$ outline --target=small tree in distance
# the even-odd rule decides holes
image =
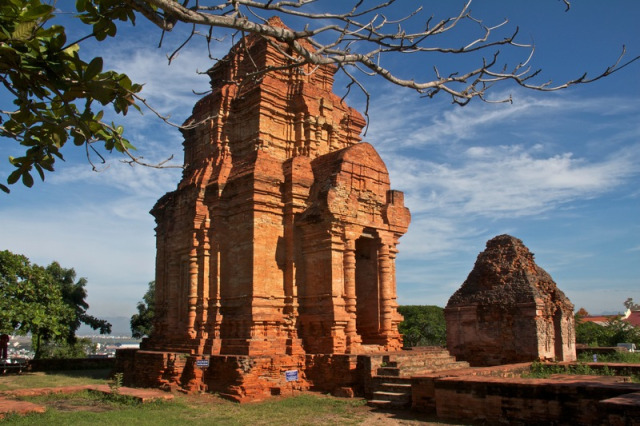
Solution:
[[[612,316],[603,325],[581,319],[589,315],[583,307],[576,314],[576,343],[592,346],[615,346],[619,343],[634,343],[640,347],[640,327],[635,327],[628,322],[622,319],[622,315]],[[637,304],[633,304],[633,299],[629,298],[624,302],[624,306],[628,309],[634,310],[640,308]]]
[[[72,345],[76,343],[76,333],[81,323],[91,326],[94,330],[99,329],[101,334],[110,334],[111,324],[87,314],[88,305],[85,300],[87,296],[85,287],[87,280],[82,278],[75,282],[76,273],[73,268],[67,269],[54,262],[46,268],[30,263],[29,259],[22,255],[14,254],[7,250],[0,252],[0,333],[24,335],[31,334],[35,359],[41,357],[44,346]]]
[[[398,312],[404,316],[404,321],[399,324],[399,330],[403,335],[404,347],[427,346],[446,346],[446,324],[443,308],[436,306],[407,305],[398,307]]]
[[[151,335],[153,327],[153,322],[155,310],[155,280],[148,283],[148,289],[144,295],[143,300],[138,303],[137,307],[138,313],[133,315],[130,321],[130,325],[132,333],[132,337],[136,338],[140,338]]]
[[[579,317],[586,317],[590,315],[588,311],[584,308],[582,307],[576,312],[576,316]]]

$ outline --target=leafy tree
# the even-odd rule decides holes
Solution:
[[[443,308],[436,306],[429,306],[409,305],[407,306],[399,306],[398,311],[404,316],[404,320],[399,326],[399,331],[404,335],[404,345],[407,347],[422,346],[442,346],[446,345],[446,325]]]
[[[640,347],[640,328],[634,327],[617,316],[609,320],[606,324],[602,325],[587,321],[583,321],[579,318],[576,318],[576,343],[592,346],[598,346],[611,347],[623,342],[634,343]]]
[[[592,346],[608,346],[609,339],[606,328],[602,325],[587,321],[583,321],[576,316],[576,343]]]
[[[104,334],[110,333],[111,326],[108,322],[96,318],[87,314],[88,305],[85,300],[86,296],[86,279],[82,278],[75,283],[75,270],[62,268],[56,261],[46,268],[33,264],[23,255],[17,255],[5,250],[0,253],[0,331],[22,335],[32,334],[34,357],[41,357],[45,346],[61,341],[66,345],[73,345],[76,341],[75,334],[81,323],[85,323]]]
[[[73,268],[63,268],[55,261],[45,269],[54,279],[60,287],[64,302],[74,310],[74,315],[67,324],[69,331],[67,337],[68,343],[74,343],[76,338],[75,334],[79,328],[81,324],[86,324],[94,330],[99,330],[100,334],[109,334],[111,331],[111,324],[105,320],[99,319],[91,315],[87,314],[88,304],[85,300],[87,296],[86,286],[87,282],[87,278],[81,278],[75,283],[76,273]]]
[[[17,255],[5,250],[0,253],[0,327],[3,333],[25,335],[31,333],[33,340],[33,347],[36,357],[40,356],[41,343],[49,338],[67,339],[69,331],[68,323],[73,317],[73,309],[63,301],[61,288],[44,268],[37,265],[32,265],[25,256]]]
[[[71,343],[65,341],[61,342],[48,342],[41,347],[41,358],[85,358],[88,353],[95,353],[97,348],[96,344],[92,342],[90,338],[80,338]]]
[[[88,152],[94,149],[93,145],[98,142],[108,151],[126,152],[134,147],[123,137],[123,127],[104,122],[102,106],[111,105],[117,113],[126,114],[130,106],[135,106],[134,94],[141,90],[141,86],[132,83],[126,75],[104,70],[102,57],[94,57],[87,63],[79,56],[79,41],[67,40],[64,26],[52,24],[55,8],[38,0],[7,0],[0,3],[0,81],[15,104],[14,111],[0,111],[0,135],[18,141],[25,149],[24,155],[9,160],[15,169],[7,178],[8,185],[20,181],[29,188],[34,184],[32,174],[33,168],[44,181],[44,171],[53,171],[56,159],[63,159],[61,149],[71,137],[76,146],[85,146]],[[116,34],[115,19],[135,21],[135,16],[130,8],[118,6],[119,1],[97,1],[103,4],[85,11],[77,17],[92,28],[89,36],[101,41]],[[83,11],[82,4],[87,2],[77,1],[79,11]],[[0,184],[0,190],[9,191],[5,185]]]
[[[148,283],[148,289],[144,295],[143,300],[138,303],[137,306],[138,313],[131,316],[130,324],[133,338],[141,338],[145,336],[149,336],[152,332],[153,328],[153,322],[155,310],[155,280]]]
[[[130,152],[134,148],[123,135],[123,127],[105,122],[102,107],[111,106],[116,113],[123,114],[147,102],[138,95],[142,86],[133,83],[125,74],[104,70],[101,57],[81,58],[79,44],[91,38],[103,43],[117,35],[116,21],[134,24],[141,18],[155,25],[164,34],[173,30],[178,23],[190,24],[192,31],[171,58],[196,35],[204,35],[209,44],[218,42],[212,30],[230,31],[233,38],[247,34],[264,37],[287,56],[289,62],[278,67],[251,70],[251,76],[258,79],[275,69],[305,69],[312,73],[316,66],[333,65],[348,79],[347,90],[358,87],[370,99],[364,81],[371,75],[417,92],[420,96],[433,97],[440,94],[451,97],[452,102],[463,106],[475,98],[492,102],[487,92],[501,82],[509,82],[533,90],[550,91],[597,80],[624,67],[640,57],[621,62],[624,51],[614,64],[592,78],[585,74],[573,80],[553,86],[547,81],[535,83],[540,70],[531,67],[530,58],[534,47],[518,41],[518,29],[506,30],[507,19],[490,27],[471,13],[471,1],[464,3],[456,14],[437,19],[420,5],[408,12],[395,0],[375,2],[349,1],[332,3],[333,10],[323,10],[319,1],[309,0],[183,0],[76,0],[73,18],[87,26],[87,35],[77,40],[68,41],[64,25],[60,25],[54,7],[39,0],[5,0],[0,5],[0,81],[16,108],[11,111],[0,111],[0,135],[18,141],[24,150],[24,155],[9,159],[14,168],[7,180],[8,185],[20,181],[28,187],[33,185],[33,168],[43,180],[46,171],[53,171],[56,159],[62,159],[61,149],[70,138],[76,146],[84,146],[89,160],[92,152],[103,158],[97,148],[125,153],[134,163],[141,160]],[[428,67],[412,69],[410,78],[400,75],[384,65],[396,62],[406,54],[425,56]],[[453,55],[471,57],[473,64],[444,74],[439,71],[438,62]],[[497,60],[505,49],[523,50],[522,61],[509,65]],[[456,37],[456,31],[467,25],[477,28],[477,33],[463,41]],[[285,28],[275,21],[268,20],[262,16],[281,16],[293,29]],[[9,192],[8,186],[0,184],[0,189]],[[54,2],[59,8],[69,3]],[[498,101],[510,102],[509,96]],[[562,0],[569,9],[570,1]]]
[[[609,338],[609,346],[615,346],[619,343],[627,342],[630,343],[635,343],[640,346],[640,329],[633,326],[619,317],[616,317],[608,322],[605,326],[606,331]]]

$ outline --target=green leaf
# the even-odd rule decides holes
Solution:
[[[15,170],[8,176],[7,181],[9,184],[13,184],[17,182],[21,175],[21,171],[22,170],[19,169]]]
[[[35,163],[34,166],[38,173],[42,181],[46,180],[45,179],[44,172],[42,168],[39,164]]]
[[[14,30],[11,34],[11,39],[24,41],[29,39],[33,34],[33,30],[38,24],[34,21],[30,21],[26,22],[21,22],[17,24]]]
[[[54,9],[52,6],[40,4],[35,6],[28,9],[20,16],[24,20],[35,20],[46,17],[46,16],[51,15]]]
[[[32,187],[34,182],[32,177],[29,172],[25,171],[22,175],[22,183],[26,186],[30,188]]]
[[[100,57],[95,57],[88,65],[84,73],[84,78],[87,80],[91,80],[101,72],[103,67],[103,59]]]
[[[80,48],[81,47],[77,44],[73,44],[64,50],[64,53],[68,55],[73,55],[73,53],[78,52]]]
[[[87,9],[87,0],[77,0],[76,3],[76,8],[79,12],[86,11]]]

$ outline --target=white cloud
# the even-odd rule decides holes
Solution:
[[[209,90],[208,77],[197,73],[199,71],[205,71],[212,65],[212,61],[193,50],[186,50],[170,66],[162,51],[139,48],[131,50],[122,50],[105,52],[105,59],[116,69],[127,73],[133,81],[145,84],[141,95],[163,114],[168,114],[175,111],[182,115],[190,113],[193,106],[200,96],[194,94],[193,91],[199,91],[204,92]]]
[[[631,150],[622,151],[600,161],[588,161],[582,158],[575,158],[570,152],[543,158],[535,155],[536,147],[530,152],[521,145],[490,147],[472,147],[460,153],[457,164],[441,164],[418,158],[409,158],[397,155],[387,157],[387,164],[392,172],[394,185],[406,191],[408,203],[415,212],[446,212],[449,217],[464,215],[481,215],[494,217],[513,217],[537,214],[574,200],[592,198],[611,190],[632,176],[640,172],[640,145]]]
[[[159,169],[137,165],[132,166],[118,161],[113,161],[102,171],[94,172],[88,164],[78,164],[67,167],[51,175],[49,181],[55,185],[62,185],[76,183],[90,184],[94,187],[109,187],[119,190],[121,196],[144,198],[155,198],[168,191],[175,189],[180,177],[180,169]]]
[[[606,119],[598,118],[589,122],[592,131],[608,132],[607,140],[611,143],[633,137],[640,138],[640,127],[637,113],[640,103],[636,99],[612,97],[582,99],[563,93],[548,93],[543,96],[517,91],[513,93],[513,104],[491,104],[475,101],[464,107],[452,107],[441,100],[420,99],[407,95],[407,91],[395,89],[386,90],[378,96],[379,100],[371,110],[371,124],[367,136],[381,152],[395,152],[399,149],[423,149],[436,145],[451,147],[466,141],[478,141],[483,134],[503,140],[507,135],[525,140],[536,137],[543,141],[549,138],[553,139],[553,129],[567,129],[567,120],[572,120],[579,126],[579,121],[592,114],[598,117],[610,116]],[[635,117],[630,121],[619,123],[622,116]],[[499,99],[508,96],[506,92],[495,94]],[[497,129],[501,129],[503,133],[496,136]],[[490,144],[492,140],[483,140],[482,143]]]

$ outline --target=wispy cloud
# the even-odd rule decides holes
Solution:
[[[614,188],[626,179],[640,172],[640,144],[633,150],[625,150],[600,161],[589,161],[583,158],[575,158],[570,152],[547,157],[536,157],[535,152],[527,151],[523,146],[471,147],[461,153],[457,164],[441,164],[419,159],[410,159],[399,156],[392,157],[388,162],[396,180],[407,189],[409,199],[415,202],[416,211],[446,210],[456,215],[476,214],[493,217],[533,215],[579,198],[589,198],[600,195]]]
[[[591,128],[610,132],[613,139],[621,132],[626,139],[629,133],[640,137],[639,113],[640,101],[630,98],[608,97],[583,99],[564,94],[546,94],[542,96],[521,92],[513,92],[514,104],[488,104],[477,101],[466,106],[451,108],[441,100],[420,99],[409,97],[405,91],[396,89],[382,92],[380,100],[371,111],[371,123],[368,136],[382,152],[394,152],[400,149],[424,149],[433,145],[454,146],[461,142],[476,141],[484,133],[494,134],[497,129],[502,129],[504,135],[510,134],[514,137],[529,138],[534,137],[549,138],[551,129],[565,127],[568,119],[575,121],[590,114],[621,117],[634,115],[636,119],[625,123],[623,128],[614,128],[611,121],[600,119],[589,124]],[[509,93],[495,95],[499,98],[506,98]],[[483,142],[490,145],[490,139]]]
[[[158,169],[140,166],[131,166],[115,160],[104,170],[100,172],[93,171],[88,165],[78,164],[68,167],[52,175],[49,181],[53,184],[62,184],[78,183],[89,184],[93,187],[112,187],[132,196],[141,197],[157,197],[159,193],[163,193],[169,190],[175,189],[180,173],[179,169]]]

